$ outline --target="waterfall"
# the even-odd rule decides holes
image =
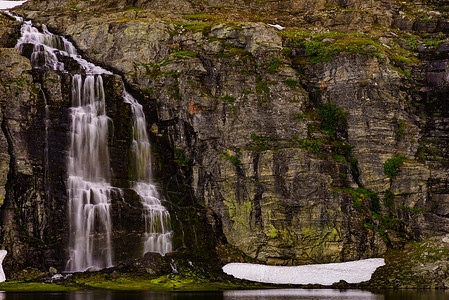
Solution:
[[[123,95],[124,101],[131,105],[133,113],[133,138],[132,147],[133,161],[131,162],[135,176],[132,188],[140,197],[144,210],[145,227],[144,242],[144,248],[143,255],[147,252],[157,252],[163,255],[168,252],[172,252],[170,217],[169,213],[166,208],[162,205],[156,186],[152,183],[150,145],[146,128],[146,122],[144,113],[142,107],[130,94],[125,91]]]
[[[67,169],[68,173],[67,186],[68,197],[69,237],[69,258],[66,265],[67,271],[83,271],[89,269],[99,269],[112,266],[112,249],[111,236],[112,226],[110,214],[110,201],[113,188],[109,183],[110,175],[108,140],[111,121],[105,114],[105,96],[101,74],[111,74],[111,73],[83,59],[76,51],[75,47],[63,37],[54,35],[47,30],[46,26],[42,24],[42,32],[35,28],[30,21],[25,21],[21,28],[21,36],[16,46],[23,53],[32,46],[30,57],[34,69],[66,71],[63,63],[58,60],[58,56],[67,56],[76,61],[86,72],[85,76],[78,74],[72,75],[72,106],[70,110],[70,145]],[[46,135],[48,135],[48,124],[46,123]],[[48,114],[48,107],[46,102],[46,114]],[[46,147],[45,156],[49,152]]]
[[[102,74],[113,74],[108,71],[87,61],[77,54],[75,47],[66,38],[51,34],[43,24],[41,33],[31,22],[14,16],[17,20],[22,21],[21,36],[16,46],[24,54],[29,53],[33,68],[44,70],[55,70],[68,73],[58,57],[65,56],[76,61],[87,75],[72,74],[72,106],[70,110],[70,146],[67,166],[68,176],[67,182],[69,229],[69,256],[66,266],[66,271],[82,271],[113,266],[113,249],[111,239],[112,224],[110,212],[111,206],[111,195],[115,188],[110,185],[110,173],[108,141],[112,120],[107,117],[105,110],[105,97]],[[151,156],[145,118],[141,105],[125,90],[123,100],[131,105],[133,114],[132,168],[135,174],[132,188],[139,196],[142,202],[145,223],[144,244],[144,252],[157,252],[163,255],[168,252],[172,251],[170,217],[169,212],[162,204],[155,185],[151,182]],[[48,124],[46,120],[45,133],[48,139]],[[48,104],[45,102],[46,115],[48,118]],[[48,155],[48,142],[47,142],[44,155]],[[48,168],[48,157],[45,157],[46,164]]]
[[[110,203],[112,187],[108,182],[110,175],[108,141],[110,119],[105,115],[105,100],[102,79],[101,75],[87,75],[84,81],[81,75],[77,74],[72,77],[72,96],[70,150],[69,156],[68,171],[69,214],[70,226],[70,239],[69,244],[70,258],[67,264],[68,271],[78,271],[90,268],[99,269],[112,266],[112,253],[111,236],[112,226],[110,214]]]

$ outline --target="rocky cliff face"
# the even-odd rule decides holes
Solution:
[[[161,190],[169,201],[176,225],[177,247],[190,244],[197,229],[213,236],[223,261],[235,260],[224,245],[232,245],[252,259],[269,264],[290,264],[336,262],[383,255],[388,248],[401,249],[407,242],[447,235],[449,227],[448,214],[447,109],[448,75],[447,2],[347,1],[299,1],[267,1],[263,6],[256,1],[199,2],[118,1],[71,4],[63,2],[29,2],[23,13],[72,39],[85,56],[91,60],[122,75],[128,87],[144,106],[149,120]],[[12,166],[31,159],[32,151],[14,144],[14,138],[30,139],[34,134],[42,137],[42,115],[35,119],[41,126],[32,126],[32,132],[15,129],[9,122],[18,115],[7,114],[10,105],[5,99],[2,108],[4,138],[0,145],[8,150],[2,159],[3,181],[6,199],[20,199],[7,194],[17,190],[13,182],[23,182],[19,174],[27,174],[34,183],[44,180],[42,174]],[[39,91],[33,94],[33,81],[64,97],[64,76],[59,74],[56,91],[47,75],[30,75],[29,63],[13,49],[3,49],[2,59],[20,61],[15,74],[0,78],[25,78],[18,97],[30,109],[29,101],[42,101]],[[39,198],[30,198],[29,203],[48,211],[48,201],[64,215],[64,194],[46,200],[43,193]],[[199,203],[205,208],[195,210],[210,227],[202,228],[195,216],[186,212]],[[64,131],[64,110],[58,110],[59,116],[53,123]],[[127,109],[116,104],[114,122],[121,124],[121,112]],[[54,190],[63,191],[64,174],[62,169],[57,181]],[[42,231],[51,227],[48,216],[40,214]],[[288,27],[281,32],[265,23],[278,23]],[[62,146],[54,148],[49,145],[49,151],[59,151],[57,157],[64,157]],[[40,223],[33,221],[26,232],[34,232]],[[54,100],[55,107],[67,107],[67,102]],[[4,88],[4,99],[17,92]],[[116,174],[123,174],[124,166],[118,166]],[[31,118],[30,113],[21,113],[20,118]],[[94,13],[100,4],[105,13]],[[3,213],[12,205],[5,201]],[[12,244],[3,237],[3,246]],[[45,162],[37,160],[35,169]],[[63,227],[58,227],[59,235],[63,235]],[[186,218],[196,225],[189,227]],[[121,225],[124,233],[128,225]]]

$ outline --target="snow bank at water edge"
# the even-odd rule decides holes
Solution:
[[[4,282],[6,279],[5,274],[3,270],[2,263],[4,259],[7,254],[7,251],[5,250],[0,250],[0,282]]]
[[[340,263],[320,264],[296,266],[272,266],[255,264],[239,263],[234,263],[228,264],[223,267],[224,272],[237,278],[266,283],[283,284],[312,284],[331,285],[342,280],[351,283],[358,283],[369,280],[376,269],[386,264],[383,258],[375,258],[362,260]]]
[[[9,9],[10,9],[17,6],[21,5],[27,1],[0,1],[0,10]]]

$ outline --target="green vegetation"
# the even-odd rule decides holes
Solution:
[[[225,101],[232,103],[234,103],[236,99],[235,98],[235,97],[227,95],[223,96],[219,99]]]
[[[407,160],[406,156],[400,155],[396,155],[396,156],[386,161],[383,166],[385,175],[386,175],[390,178],[395,178],[398,174],[399,176],[400,168],[405,160]]]
[[[215,14],[205,13],[198,13],[194,14],[184,15],[183,18],[187,20],[206,21],[216,21],[220,19],[220,16]]]
[[[210,33],[211,29],[211,27],[216,24],[213,22],[189,22],[173,21],[169,21],[172,23],[176,25],[176,30],[170,34],[175,35],[190,32],[201,32],[206,35]]]
[[[262,64],[262,66],[268,74],[269,73],[273,74],[279,72],[281,67],[283,66],[283,63],[281,59],[276,57],[272,59],[269,62]]]
[[[3,85],[6,86],[15,85],[21,89],[23,88],[26,83],[27,85],[27,80],[23,78],[12,78],[14,79],[10,79]]]
[[[347,159],[342,155],[337,154],[335,155],[334,155],[333,159],[338,162],[345,163],[347,162]]]
[[[321,128],[326,132],[333,137],[337,137],[336,136],[337,131],[343,129],[347,124],[347,120],[348,112],[344,111],[343,109],[336,106],[330,103],[326,103],[317,109],[321,118]]]
[[[186,157],[182,150],[178,148],[174,147],[174,162],[179,166],[188,166],[190,162],[190,158]]]
[[[397,137],[398,139],[402,139],[404,136],[404,129],[406,126],[406,122],[403,120],[399,119],[398,122],[398,126],[396,132]]]
[[[240,47],[238,47],[233,44],[229,43],[224,43],[223,41],[224,46],[220,51],[219,53],[215,55],[215,57],[220,58],[224,58],[239,57],[240,59],[239,60],[241,61],[233,62],[232,65],[236,66],[235,65],[239,66],[244,64],[248,62],[249,57],[251,56],[249,52],[246,50]]]
[[[353,205],[356,210],[360,212],[364,211],[362,207],[363,201],[364,203],[366,199],[370,199],[371,209],[373,211],[377,213],[380,211],[380,207],[379,198],[376,193],[370,191],[362,188],[353,189],[351,188],[343,188],[342,190],[350,194],[353,200]]]
[[[125,11],[138,11],[136,12],[144,11],[143,9],[135,7],[131,5],[129,5],[125,7]]]
[[[231,154],[229,154],[226,152],[221,152],[220,155],[226,159],[231,161],[231,163],[235,166],[239,166],[243,165],[243,164],[240,159],[236,156]]]
[[[288,78],[285,80],[285,84],[292,89],[296,89],[298,84],[298,81],[290,78]]]
[[[0,291],[15,292],[62,292],[78,290],[78,287],[71,286],[67,286],[37,282],[13,281],[8,281],[6,282],[0,283]]]
[[[419,43],[417,38],[415,37],[413,37],[411,38],[405,41],[407,42],[405,43],[408,48],[413,51],[416,51],[418,48]]]
[[[210,291],[223,290],[237,288],[236,284],[217,282],[213,282],[206,280],[201,280],[197,278],[192,278],[179,275],[170,275],[162,276],[152,279],[141,278],[127,275],[123,275],[116,279],[112,280],[106,275],[76,279],[76,284],[91,288],[96,288],[114,290],[144,290],[167,291],[173,290],[188,291]]]
[[[177,51],[179,52],[171,53],[173,54],[169,55],[176,58],[185,59],[193,57],[197,57],[198,55],[198,54],[192,51]]]
[[[347,33],[331,31],[332,32],[320,33],[316,34],[309,31],[294,31],[290,32],[286,31],[282,33],[287,43],[293,47],[303,48],[306,55],[311,63],[315,63],[329,61],[333,56],[342,52],[347,52],[374,55],[379,58],[380,54],[377,52],[380,50],[384,50],[384,47],[377,42],[373,36],[360,34],[361,33]]]

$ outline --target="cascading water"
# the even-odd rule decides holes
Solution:
[[[157,252],[163,255],[168,252],[172,252],[170,217],[169,212],[162,204],[156,188],[151,179],[151,158],[150,145],[146,128],[146,122],[144,113],[141,105],[128,93],[124,92],[123,97],[125,102],[131,105],[133,112],[133,133],[132,152],[134,157],[133,162],[133,166],[135,177],[132,187],[139,196],[142,202],[144,209],[145,226],[144,247],[144,254],[147,252]]]
[[[109,183],[109,159],[108,140],[110,119],[105,115],[105,102],[102,77],[98,75],[87,75],[84,81],[81,75],[77,74],[72,79],[71,138],[68,169],[69,214],[70,226],[70,258],[67,264],[67,269],[71,271],[77,271],[89,268],[99,269],[112,266],[112,255],[111,234],[112,226],[110,214],[110,203],[112,188]]]
[[[111,73],[86,61],[78,55],[74,46],[64,38],[51,34],[43,24],[42,33],[29,22],[24,22],[21,31],[21,37],[16,45],[23,54],[26,45],[32,45],[33,49],[30,57],[33,68],[65,71],[63,63],[58,60],[58,55],[72,58],[87,72],[84,77],[79,74],[72,75],[72,99],[70,145],[68,164],[68,177],[67,184],[69,200],[68,206],[70,227],[69,242],[69,257],[66,267],[67,271],[83,271],[90,268],[97,269],[112,266],[112,253],[111,234],[112,226],[110,214],[110,197],[113,188],[109,183],[110,174],[108,140],[110,119],[105,114],[105,98],[101,74]]]
[[[108,140],[109,129],[112,122],[105,114],[105,96],[101,74],[113,74],[85,60],[77,53],[75,47],[64,38],[51,34],[43,24],[42,33],[28,21],[15,17],[22,22],[21,37],[16,45],[23,54],[26,45],[32,45],[31,61],[33,68],[55,70],[66,72],[64,65],[57,57],[66,56],[76,61],[87,75],[72,74],[72,99],[70,145],[68,164],[68,176],[67,185],[69,200],[68,206],[70,227],[69,242],[69,257],[66,267],[66,271],[83,271],[89,269],[99,269],[112,266],[112,256],[110,204],[111,194],[114,188],[109,184],[110,174]],[[168,252],[172,251],[170,217],[168,212],[161,202],[155,185],[151,183],[151,155],[144,114],[141,105],[129,94],[125,90],[123,100],[131,105],[134,119],[132,152],[134,156],[135,179],[131,186],[141,199],[144,209],[145,227],[144,252],[157,252],[163,255]],[[46,134],[48,134],[48,123],[46,123]]]

